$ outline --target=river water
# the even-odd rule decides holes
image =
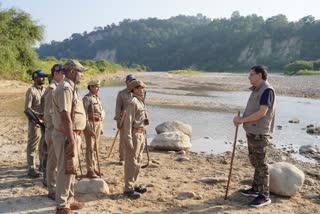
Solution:
[[[148,106],[150,124],[147,130],[149,143],[153,139],[156,134],[155,127],[161,123],[167,121],[178,120],[191,125],[193,130],[192,141],[192,147],[191,151],[213,153],[220,153],[231,149],[234,136],[235,128],[233,125],[232,120],[235,114],[226,112],[211,112],[163,107],[153,106]],[[276,121],[275,125],[283,128],[275,128],[273,143],[280,147],[292,146],[296,151],[302,145],[316,145],[320,143],[320,137],[307,134],[305,128],[309,124],[319,125],[320,121],[320,116],[319,112],[320,100],[299,97],[277,96],[277,102]],[[172,95],[150,92],[148,92],[147,99],[152,97],[155,98],[188,99],[186,100],[216,102],[245,107],[247,101],[251,92],[247,91],[226,92],[220,91],[207,91],[201,96],[190,96]],[[109,136],[114,136],[116,131],[116,124],[113,119],[114,115],[116,97],[119,90],[121,90],[125,87],[114,86],[110,87],[101,87],[99,94],[104,106],[106,113],[106,118],[105,122],[104,135]],[[239,127],[238,139],[245,140],[245,134],[243,128]],[[298,118],[301,122],[296,124],[287,122],[294,118]],[[82,89],[81,94],[83,95],[88,91]]]

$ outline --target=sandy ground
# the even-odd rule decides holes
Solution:
[[[248,161],[246,148],[242,146],[237,148],[228,200],[224,200],[226,182],[231,156],[230,151],[220,155],[199,154],[188,152],[184,155],[191,160],[183,162],[175,161],[179,155],[173,152],[150,151],[151,160],[159,165],[142,170],[140,177],[141,183],[147,185],[149,191],[137,200],[129,200],[122,195],[123,183],[123,167],[115,164],[117,160],[117,150],[109,160],[106,157],[113,139],[103,138],[100,143],[101,168],[104,173],[103,179],[109,184],[110,195],[98,194],[87,194],[77,195],[78,200],[86,202],[86,207],[77,213],[198,213],[312,213],[320,213],[320,179],[319,164],[305,163],[295,160],[288,154],[275,149],[271,145],[269,157],[270,162],[286,161],[292,163],[305,172],[306,176],[306,181],[299,193],[290,198],[271,195],[272,205],[258,209],[249,208],[247,204],[253,199],[241,196],[238,190],[249,186],[253,174],[253,170]],[[27,177],[26,156],[27,122],[23,114],[23,95],[28,85],[13,81],[0,81],[0,213],[54,213],[55,206],[54,202],[46,198],[47,190],[42,186],[41,179],[31,179]],[[136,73],[137,77],[146,81],[152,90],[160,90],[164,87],[169,90],[177,91],[177,86],[182,88],[176,93],[193,93],[203,89],[199,86],[223,90],[227,89],[235,90],[248,88],[246,75],[216,74],[211,76],[206,74],[198,76],[178,75],[158,73]],[[301,95],[319,98],[318,88],[312,86],[318,84],[320,76],[306,77],[287,77],[279,75],[277,79],[272,76],[272,80],[277,90],[290,95],[297,96]],[[179,192],[192,192],[196,196],[183,200],[177,199]],[[217,177],[217,182],[213,184],[206,184],[198,181],[203,177]],[[108,75],[108,78],[121,79],[126,74]],[[287,90],[286,87],[292,87],[292,90]]]

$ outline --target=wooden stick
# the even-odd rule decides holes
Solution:
[[[236,145],[238,132],[238,127],[239,125],[236,126],[234,141],[232,154],[230,166],[228,178],[226,190],[225,195],[225,199],[224,197],[225,201],[227,198],[229,187],[230,182],[231,178],[232,171],[233,161],[234,158]],[[240,115],[240,111],[238,111],[238,118]]]

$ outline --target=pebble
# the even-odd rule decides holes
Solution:
[[[194,192],[180,192],[180,194],[179,192],[176,198],[176,199],[180,200],[184,200],[190,198],[192,198],[196,196]]]
[[[221,178],[217,177],[201,177],[203,178],[199,179],[199,181],[207,184],[213,184],[226,182],[227,180],[226,178],[222,178],[221,176]]]
[[[290,123],[300,123],[300,120],[297,118],[292,118],[294,119],[287,121]]]
[[[177,152],[173,151],[169,151],[166,153],[171,154],[175,154]]]
[[[319,198],[320,197],[319,194],[315,193],[310,193],[305,195],[302,197],[308,199],[312,199]]]
[[[160,165],[152,162],[150,163],[149,164],[148,168],[159,168],[160,166]]]
[[[306,178],[304,182],[304,184],[310,186],[314,186],[314,180],[309,178]]]
[[[191,160],[187,157],[183,156],[180,156],[178,157],[174,160],[182,162],[185,161],[189,161]]]
[[[185,150],[181,150],[177,152],[175,153],[181,155],[182,155],[186,154]]]

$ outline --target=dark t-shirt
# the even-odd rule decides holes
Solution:
[[[263,92],[263,93],[260,100],[260,105],[267,105],[265,106],[271,107],[274,101],[274,93],[272,89],[268,88]]]

